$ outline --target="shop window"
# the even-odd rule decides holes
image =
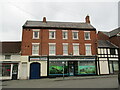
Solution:
[[[95,74],[96,72],[95,66],[95,62],[93,61],[82,61],[78,62],[78,74]]]
[[[5,59],[11,59],[11,55],[5,55]]]
[[[115,55],[115,49],[111,48],[110,50],[110,54],[113,55]]]
[[[64,62],[64,64],[62,63],[62,61],[51,61],[49,62],[49,75],[63,75],[63,67],[64,67],[64,73],[65,75],[68,74],[68,65],[67,62]],[[64,65],[64,66],[63,66]]]
[[[11,68],[11,64],[2,64],[2,76],[10,76]]]

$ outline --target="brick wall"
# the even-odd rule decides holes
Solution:
[[[63,55],[63,47],[62,43],[69,43],[68,46],[69,44],[69,48],[68,52],[69,54],[73,52],[73,47],[72,47],[73,45],[71,44],[75,43],[79,43],[80,44],[79,48],[80,46],[79,50],[81,51],[79,51],[81,55],[85,55],[85,43],[91,43],[92,47],[91,45],[92,49],[92,55],[96,55],[97,49],[96,51],[97,43],[96,45],[97,37],[96,32],[95,30],[91,31],[90,32],[90,36],[91,40],[84,40],[84,30],[77,30],[79,35],[78,34],[79,38],[78,40],[73,40],[72,37],[72,30],[68,30],[68,38],[67,40],[63,40],[62,37],[62,31],[61,29],[57,29],[56,32],[56,39],[52,40],[49,39],[49,29],[40,29],[39,35],[40,39],[32,39],[33,35],[33,30],[31,29],[23,29],[22,36],[22,44],[21,48],[22,50],[22,55],[32,55],[32,43],[40,43],[40,55],[48,55],[49,53],[49,44],[47,43],[56,43],[56,52],[57,50],[56,54],[59,55]]]

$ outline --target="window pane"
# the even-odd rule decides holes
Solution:
[[[79,55],[79,46],[78,45],[74,45],[73,48],[73,54],[75,55]]]
[[[32,48],[32,54],[39,54],[39,45],[33,45]]]
[[[85,39],[90,39],[90,33],[89,32],[85,32]]]
[[[50,61],[49,64],[49,75],[63,75],[63,65],[62,61]],[[64,64],[64,74],[68,74],[68,63],[66,61]]]
[[[50,31],[49,34],[49,38],[51,39],[55,39],[55,31]]]
[[[114,71],[118,71],[118,62],[116,61],[117,62],[113,62]]]
[[[11,59],[11,55],[5,55],[5,59]]]
[[[55,45],[49,45],[49,54],[54,55],[55,55]]]
[[[115,55],[115,49],[111,48],[110,50],[110,54]]]
[[[91,45],[86,45],[86,55],[91,55]]]
[[[67,39],[67,32],[65,31],[63,31],[63,39]]]
[[[73,39],[78,39],[78,32],[73,32]]]
[[[78,74],[95,74],[96,73],[95,62],[91,61],[80,61],[78,67]]]
[[[11,66],[11,64],[2,64],[2,76],[10,76]]]
[[[63,45],[63,54],[68,54],[68,45]]]

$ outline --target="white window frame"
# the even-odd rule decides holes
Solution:
[[[33,34],[33,39],[39,39],[39,35],[40,29],[33,29]],[[34,33],[37,32],[38,32],[38,37],[36,37],[34,36],[35,34]]]
[[[64,39],[68,39],[68,32],[67,30],[63,30],[62,33],[62,38]],[[66,38],[64,38],[64,32],[66,32],[67,34],[66,33]]]
[[[85,44],[85,51],[86,55],[92,55],[92,49],[91,44]],[[88,46],[90,46],[90,51],[89,49],[90,53],[87,53],[88,50],[86,50],[87,45]]]
[[[56,30],[49,30],[49,39],[56,39]],[[50,32],[54,32],[54,37],[52,38],[50,34]]]
[[[49,43],[49,55],[56,55],[56,43]],[[50,45],[54,45],[55,47],[54,46],[55,49],[53,54],[50,53]]]
[[[84,31],[84,36],[85,40],[90,40],[90,31]],[[85,37],[85,33],[89,33],[89,38],[88,39]]]
[[[11,55],[5,55],[5,58],[6,59],[11,59]],[[10,57],[8,58],[6,58],[8,56]]]
[[[39,55],[40,43],[32,43],[32,55]],[[38,53],[36,54],[33,53],[33,47],[34,45],[38,45]]]
[[[73,51],[73,55],[77,55],[75,56],[80,55],[79,46],[80,48],[79,43],[73,43]],[[77,48],[78,53],[76,53],[78,54],[74,53],[75,50],[74,46],[78,46],[78,50]]]
[[[74,40],[78,40],[79,36],[78,38],[78,32],[80,31],[72,31],[72,36]],[[77,38],[74,38],[74,33],[77,33]]]
[[[68,55],[68,43],[63,43],[63,55]],[[64,50],[64,46],[67,46],[67,50]],[[67,51],[67,53],[64,53],[64,51]]]

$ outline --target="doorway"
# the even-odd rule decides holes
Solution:
[[[68,63],[69,69],[69,76],[74,76],[74,62],[73,61],[69,61]]]
[[[40,67],[41,67],[40,63],[36,63],[38,62],[34,63],[31,63],[30,66],[30,79],[39,79],[40,77]]]

